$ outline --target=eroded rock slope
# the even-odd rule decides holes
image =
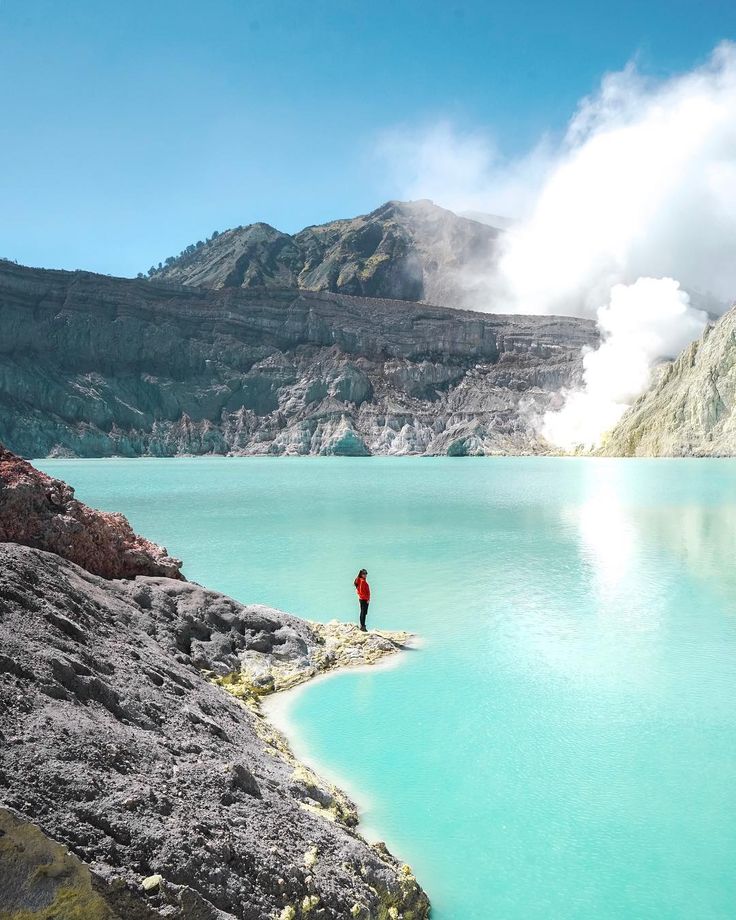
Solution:
[[[226,288],[211,290],[152,281],[118,279],[86,273],[29,269],[0,262],[0,440],[20,455],[132,456],[219,453],[252,454],[464,454],[541,452],[549,449],[536,434],[539,414],[555,403],[560,388],[574,386],[581,374],[581,347],[598,342],[593,322],[573,318],[494,315],[339,294]]]
[[[733,456],[736,452],[736,308],[732,308],[714,325],[707,328],[701,338],[690,344],[675,361],[662,368],[652,387],[640,397],[605,440],[600,453],[610,456]]]

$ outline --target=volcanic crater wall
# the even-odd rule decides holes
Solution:
[[[562,387],[574,385],[581,373],[581,347],[597,343],[596,327],[586,320],[558,317],[507,317],[397,301],[290,290],[201,289],[162,282],[26,268],[0,262],[0,441],[22,456],[170,456],[180,454],[405,454],[528,453],[548,450],[537,434],[536,421]]]

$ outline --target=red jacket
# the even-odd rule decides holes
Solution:
[[[354,584],[356,588],[359,600],[370,601],[370,588],[368,583],[364,577],[360,576],[355,579]]]

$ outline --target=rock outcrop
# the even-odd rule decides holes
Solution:
[[[358,817],[350,799],[295,760],[285,740],[259,712],[258,698],[285,678],[288,684],[344,661],[363,661],[397,649],[391,636],[363,636],[351,627],[317,627],[263,606],[247,606],[184,581],[155,577],[109,581],[94,575],[55,554],[5,542],[0,549],[0,916],[5,920],[296,920],[424,920],[428,915],[428,900],[409,870],[380,845],[369,846],[354,829]]]
[[[158,279],[208,287],[277,288],[292,287],[310,291],[328,291],[360,296],[438,303],[452,307],[491,307],[478,301],[476,278],[487,275],[495,253],[499,229],[457,215],[426,200],[408,202],[390,201],[367,215],[309,227],[291,237],[262,222],[225,231],[205,243],[196,244],[153,274]]]
[[[139,575],[160,575],[181,579],[181,562],[169,556],[165,549],[135,534],[126,518],[122,514],[100,512],[91,508],[74,498],[74,490],[64,482],[47,476],[0,445],[0,542],[14,542],[53,552],[81,566],[91,572],[107,578],[133,578]]]
[[[3,261],[0,270],[0,440],[21,456],[167,456],[179,454],[464,454],[545,452],[549,448],[537,435],[537,417],[555,403],[560,388],[574,386],[581,376],[581,347],[598,343],[594,323],[576,318],[496,315],[339,294],[223,287],[218,290],[90,274],[28,269]]]
[[[639,398],[605,440],[599,453],[609,456],[733,456],[736,452],[736,307],[732,309],[714,325],[707,328],[701,338],[690,344],[675,361],[661,368],[651,388]]]

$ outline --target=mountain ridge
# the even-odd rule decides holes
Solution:
[[[502,230],[471,218],[458,215],[425,199],[411,202],[389,201],[365,215],[308,226],[294,234],[287,234],[262,221],[213,234],[210,239],[188,246],[180,255],[149,269],[149,277],[186,284],[215,288],[230,287],[259,288],[293,287],[306,290],[414,301],[425,301],[458,307],[478,306],[473,278],[486,274],[496,255],[497,242]]]

